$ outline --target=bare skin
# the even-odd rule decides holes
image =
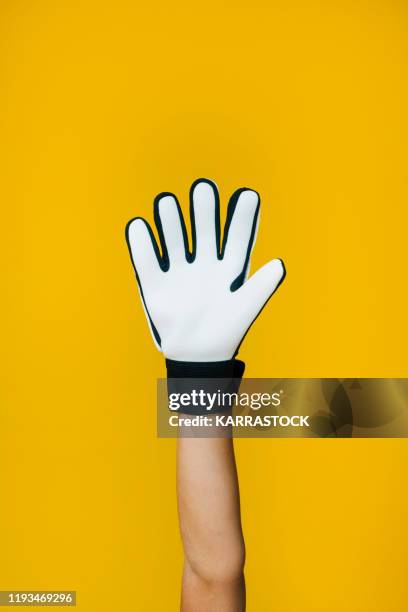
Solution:
[[[177,486],[180,526],[185,555],[185,561],[182,585],[181,612],[245,612],[245,585],[243,572],[245,555],[245,550],[240,517],[239,494],[237,474],[232,439],[219,437],[211,438],[196,438],[182,437],[178,439],[177,464]]]

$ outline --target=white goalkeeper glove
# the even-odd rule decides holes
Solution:
[[[273,259],[248,279],[250,258],[256,237],[259,218],[259,196],[255,191],[244,188],[235,192],[229,203],[222,241],[220,229],[218,189],[214,183],[205,179],[199,179],[192,185],[190,193],[190,208],[192,243],[189,251],[186,227],[178,201],[172,193],[160,193],[154,201],[154,217],[161,245],[160,251],[151,228],[143,218],[137,217],[128,222],[126,236],[142,299],[154,340],[166,358],[169,376],[194,376],[197,371],[210,376],[242,375],[243,367],[234,358],[247,331],[266,303],[284,279],[285,269],[281,259]]]

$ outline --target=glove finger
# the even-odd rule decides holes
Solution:
[[[175,197],[171,194],[164,194],[157,198],[155,205],[155,215],[156,223],[162,241],[163,251],[167,253],[171,265],[172,262],[186,260],[187,238],[181,211]]]
[[[259,195],[254,191],[245,189],[238,192],[232,197],[228,207],[226,227],[224,233],[223,258],[230,267],[233,274],[237,275],[244,271],[247,266],[256,237],[256,228],[259,215]]]
[[[162,272],[159,262],[160,255],[158,247],[151,229],[147,222],[141,218],[135,218],[128,223],[126,230],[126,237],[133,265],[137,274],[138,280],[142,287],[146,287],[150,286],[158,281]]]
[[[218,192],[216,186],[211,182],[204,179],[201,179],[193,184],[191,192],[191,217],[193,241],[193,251],[197,257],[215,258],[218,257],[219,245],[219,205]]]
[[[241,301],[241,306],[245,316],[251,321],[255,319],[268,300],[276,290],[283,280],[286,274],[283,262],[279,259],[275,259],[266,264],[247,280],[237,292],[237,296]]]

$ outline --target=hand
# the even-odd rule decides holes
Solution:
[[[149,224],[140,217],[131,220],[126,227],[126,236],[143,303],[156,344],[167,359],[189,362],[214,362],[230,360],[236,355],[245,334],[268,300],[284,279],[285,269],[281,259],[273,259],[247,280],[251,252],[255,241],[259,218],[259,195],[250,189],[241,189],[234,193],[229,203],[222,243],[220,237],[219,200],[217,187],[210,181],[201,178],[193,184],[190,194],[190,209],[193,250],[189,251],[187,233],[180,207],[174,194],[164,193],[156,197],[154,205],[154,216],[161,244],[161,254]]]

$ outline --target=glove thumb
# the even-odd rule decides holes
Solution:
[[[267,263],[245,282],[237,292],[240,298],[242,309],[249,321],[253,321],[257,316],[263,307],[285,278],[286,272],[285,267],[282,260],[278,259],[274,259]]]

